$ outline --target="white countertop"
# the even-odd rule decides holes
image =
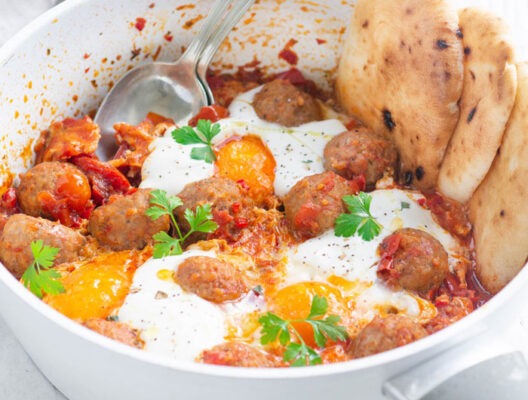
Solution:
[[[58,392],[40,372],[7,327],[3,319],[0,316],[0,399],[5,400],[67,400],[63,395]]]
[[[57,391],[39,371],[14,337],[0,316],[0,400],[67,400],[61,393]],[[0,0],[0,45],[27,22],[61,0]],[[504,4],[504,10],[498,12],[517,28],[516,36],[524,39],[519,52],[524,56],[528,47],[528,26],[524,23],[515,23],[524,20],[523,16],[528,16],[528,2],[524,0],[511,0],[500,2],[493,0],[457,0],[457,5],[475,4],[495,8],[490,5]],[[503,327],[498,334],[513,347],[522,351],[528,360],[528,305],[518,307],[520,316],[511,326]],[[448,381],[449,393],[445,390],[437,390],[432,396],[427,396],[427,400],[452,399],[465,399],[472,400],[472,396],[456,390],[456,379]],[[528,393],[521,389],[523,396],[514,398],[528,398]],[[528,379],[521,387],[528,389]],[[478,372],[474,379],[479,380]]]

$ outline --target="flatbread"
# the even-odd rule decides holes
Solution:
[[[504,21],[490,13],[476,9],[469,8],[460,11],[459,16],[460,28],[463,34],[464,54],[464,86],[460,106],[460,118],[446,153],[439,175],[438,184],[440,191],[449,197],[464,203],[468,201],[489,170],[498,149],[515,100],[517,83],[516,68],[514,62],[514,50],[508,35],[508,29]]]
[[[462,93],[463,75],[463,49],[458,26],[458,14],[446,0],[358,0],[346,38],[337,73],[336,90],[338,99],[344,110],[362,120],[369,128],[393,138],[401,157],[400,175],[403,183],[412,184],[421,190],[431,190],[436,186],[439,169],[448,143],[458,120],[459,110],[457,103]]]
[[[528,236],[525,231],[528,226],[528,187],[527,183],[528,173],[528,62],[517,65],[517,77],[518,83],[516,101],[506,128],[500,150],[484,180],[475,193],[469,203],[469,214],[471,223],[473,224],[477,263],[477,275],[485,287],[494,294],[509,282],[519,271],[528,260]]]

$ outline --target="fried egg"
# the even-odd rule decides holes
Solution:
[[[214,146],[220,146],[232,137],[242,137],[248,135],[259,137],[272,154],[276,164],[275,170],[274,191],[277,196],[284,196],[295,183],[304,177],[324,171],[323,154],[326,143],[334,136],[347,130],[341,121],[335,119],[331,119],[304,124],[297,127],[289,128],[262,120],[257,115],[252,105],[254,96],[262,87],[258,87],[235,98],[229,107],[230,117],[220,120],[221,132],[213,140]],[[172,129],[168,129],[163,137],[155,139],[151,145],[151,152],[143,166],[141,187],[165,189],[169,194],[178,194],[186,184],[213,176],[216,171],[215,165],[191,159],[192,145],[182,145],[175,142],[171,135]]]
[[[203,299],[195,294],[185,291],[174,280],[172,276],[182,261],[189,257],[200,256],[216,257],[215,252],[192,249],[180,255],[157,259],[151,258],[136,271],[130,291],[117,315],[119,320],[141,331],[141,337],[145,344],[144,350],[164,356],[185,361],[194,361],[201,351],[224,342],[226,336],[231,335],[233,322],[239,320],[240,315],[253,313],[260,308],[250,294],[235,304],[218,305]]]

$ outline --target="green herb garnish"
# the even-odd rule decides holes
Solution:
[[[161,231],[152,236],[155,242],[153,249],[153,258],[161,258],[167,256],[183,254],[182,245],[187,238],[194,232],[203,232],[205,233],[214,232],[218,226],[216,222],[212,220],[211,204],[198,205],[195,212],[187,208],[184,212],[184,217],[189,224],[190,229],[184,236],[174,216],[174,210],[184,204],[178,196],[168,196],[166,191],[159,189],[151,191],[150,203],[151,207],[146,210],[146,215],[155,220],[164,215],[169,215],[177,237],[170,236],[167,232]]]
[[[172,137],[177,143],[185,145],[202,144],[206,145],[194,147],[191,151],[191,158],[197,160],[202,160],[207,163],[211,163],[217,159],[213,150],[212,139],[220,133],[220,126],[218,123],[212,124],[211,121],[202,119],[198,121],[196,128],[186,126],[175,129],[172,133]]]
[[[409,209],[410,207],[410,203],[406,202],[403,202],[402,200],[401,205],[401,210],[405,209]]]
[[[330,315],[324,319],[320,319],[326,314],[328,307],[328,303],[325,297],[315,295],[312,301],[310,313],[305,319],[291,320],[285,320],[273,313],[268,312],[259,318],[259,323],[262,325],[260,343],[264,345],[275,342],[277,338],[282,346],[286,346],[286,350],[283,355],[284,361],[291,363],[291,366],[301,366],[321,364],[322,360],[317,351],[307,345],[300,334],[292,324],[303,322],[309,323],[313,329],[315,341],[320,348],[325,347],[328,339],[335,341],[340,340],[346,340],[348,337],[345,327],[336,324],[340,321],[340,317],[336,315]],[[296,341],[292,341],[292,334],[293,334]]]
[[[335,222],[335,227],[334,231],[336,236],[350,237],[357,233],[360,236],[366,241],[371,241],[372,239],[380,234],[382,227],[370,213],[370,206],[372,197],[364,192],[360,192],[358,195],[352,196],[344,196],[343,199],[350,213],[344,213],[338,216]]]
[[[45,294],[56,295],[65,292],[64,285],[58,280],[61,276],[59,272],[51,268],[60,249],[45,245],[41,239],[36,241],[32,241],[30,245],[34,260],[24,273],[21,279],[22,283],[34,294],[41,299]]]

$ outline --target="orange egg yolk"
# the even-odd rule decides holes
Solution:
[[[72,319],[82,322],[91,318],[107,318],[113,310],[121,306],[128,293],[137,266],[131,257],[131,252],[127,251],[122,252],[102,254],[82,265],[72,272],[61,279],[66,292],[53,296],[49,295],[45,297],[44,301],[61,313]]]
[[[268,196],[274,193],[274,189],[273,185],[275,177],[275,171],[276,163],[272,154],[259,137],[251,135],[247,135],[242,137],[233,137],[218,147],[216,165],[219,176],[220,175],[241,183],[243,186],[248,188],[248,195],[258,202],[262,202]]]
[[[326,315],[321,318],[324,318],[329,315],[337,315],[343,318],[347,310],[346,303],[339,290],[327,284],[318,282],[301,282],[286,287],[280,290],[269,299],[269,310],[283,319],[291,320],[306,319],[310,313],[312,301],[314,296],[325,297],[328,303],[328,307]],[[317,347],[314,337],[313,330],[310,324],[306,322],[296,322],[292,324],[299,333],[307,345],[313,347]],[[329,340],[327,344],[332,343]],[[342,324],[343,320],[338,323]]]

